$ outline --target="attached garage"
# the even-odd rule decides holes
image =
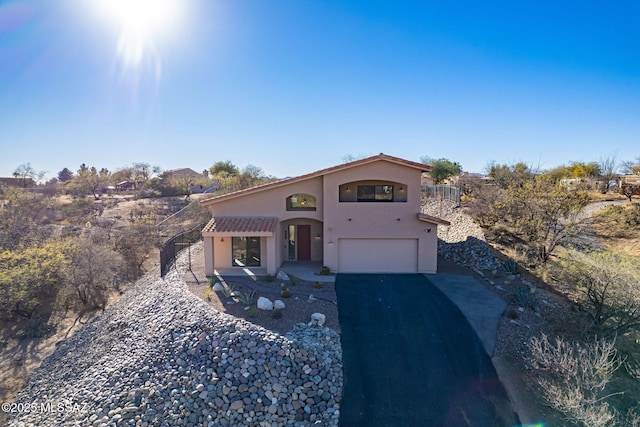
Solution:
[[[382,272],[399,273],[414,273],[418,271],[418,239],[404,238],[392,238],[376,239],[372,238],[352,239],[338,239],[339,272],[376,273]]]

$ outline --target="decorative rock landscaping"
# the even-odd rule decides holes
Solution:
[[[203,301],[187,291],[181,273],[173,271],[162,281],[156,271],[144,277],[126,292],[120,300],[86,325],[71,338],[58,344],[56,351],[34,373],[17,398],[16,403],[45,403],[69,405],[67,410],[52,412],[34,411],[10,415],[10,426],[201,426],[234,426],[238,425],[277,426],[338,425],[340,397],[342,393],[342,358],[339,335],[330,328],[298,324],[284,336],[231,316],[214,311]]]
[[[463,209],[452,202],[444,200],[429,199],[423,208],[423,212],[446,220],[450,222],[451,226],[438,226],[438,253],[445,258],[463,266],[470,267],[480,270],[491,271],[502,267],[493,254],[491,247],[486,242],[483,231]]]

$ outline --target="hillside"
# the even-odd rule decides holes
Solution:
[[[67,426],[76,425],[105,426],[129,420],[128,425],[144,426],[167,425],[257,425],[264,422],[274,425],[290,424],[304,426],[320,421],[325,425],[337,425],[342,384],[341,349],[337,333],[331,329],[299,325],[284,336],[213,310],[187,290],[182,271],[173,271],[163,281],[155,269],[131,286],[118,301],[90,321],[71,338],[59,343],[56,350],[32,375],[14,402],[21,404],[35,404],[35,411],[10,415],[9,426]],[[42,411],[55,407],[62,411]]]

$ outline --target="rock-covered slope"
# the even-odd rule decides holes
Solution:
[[[501,267],[494,256],[491,247],[486,242],[484,233],[480,227],[462,208],[451,202],[444,200],[428,199],[422,208],[424,213],[444,219],[450,222],[451,226],[438,226],[438,251],[440,255],[447,259],[464,266],[471,267],[481,270],[493,270]]]
[[[118,302],[87,324],[71,338],[58,344],[56,351],[33,374],[15,401],[22,412],[10,416],[10,426],[228,426],[337,425],[342,384],[341,348],[338,334],[331,329],[299,324],[286,337],[239,319],[215,311],[187,291],[180,274],[173,272],[163,280],[153,273],[144,277],[125,293]]]

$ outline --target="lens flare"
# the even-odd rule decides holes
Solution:
[[[126,65],[138,66],[143,60],[145,55],[153,51],[158,40],[164,33],[169,31],[174,24],[179,13],[179,0],[95,0],[99,11],[102,15],[118,27],[118,34],[117,52]]]

